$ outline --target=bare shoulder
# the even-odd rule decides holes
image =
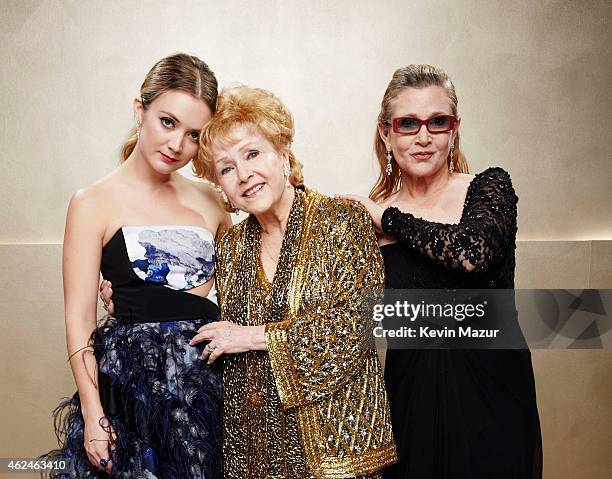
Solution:
[[[466,189],[475,177],[475,175],[464,173],[455,173],[453,174],[452,175],[452,180],[459,186],[464,186]]]
[[[204,181],[189,180],[195,184],[202,194],[210,197],[217,198],[220,194],[219,189],[212,184]]]
[[[200,180],[192,180],[187,178],[183,178],[185,188],[189,190],[191,194],[198,198],[199,202],[197,204],[201,206],[208,215],[213,214],[216,216],[222,216],[225,212],[222,203],[222,198],[220,193],[214,185]]]
[[[117,206],[125,203],[125,195],[131,190],[130,186],[118,169],[114,169],[111,173],[89,185],[79,189],[73,194],[68,205],[67,222],[67,228],[75,225],[80,225],[103,235],[113,213]]]
[[[94,184],[78,189],[71,197],[69,205],[69,211],[74,211],[78,214],[80,212],[86,213],[95,211],[99,212],[104,209],[104,202],[108,195],[109,185],[99,182],[94,183]]]
[[[108,215],[108,208],[105,203],[103,194],[98,187],[94,185],[77,190],[72,196],[69,203],[66,216],[66,224],[64,238],[64,246],[67,252],[74,248],[74,239],[81,245],[87,244],[91,247],[96,247],[96,245],[101,245],[105,234]]]
[[[196,191],[206,199],[208,200],[217,202],[221,197],[219,192],[216,187],[209,183],[204,181],[198,180],[185,179],[188,184]]]
[[[382,207],[386,209],[387,208],[395,203],[399,196],[400,191],[396,191],[387,197],[381,199],[377,201],[377,204]]]
[[[91,184],[78,190],[73,197],[81,199],[88,202],[110,202],[127,190],[131,189],[131,185],[121,173],[120,174],[119,168]]]
[[[194,208],[214,226],[216,230],[216,236],[218,237],[227,229],[232,225],[231,219],[223,205],[221,194],[215,186],[207,182],[199,180],[192,180],[187,178],[183,178],[184,183],[186,188],[188,188],[195,201],[191,202]]]

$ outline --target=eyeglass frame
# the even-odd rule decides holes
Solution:
[[[415,135],[419,133],[424,124],[427,130],[431,134],[437,134],[446,133],[453,130],[456,124],[460,122],[454,115],[437,115],[426,120],[422,120],[418,118],[409,116],[397,117],[392,119],[391,124],[392,129],[394,133],[402,135]],[[398,131],[397,127],[397,123],[401,120],[407,118],[418,121],[420,123],[418,129],[413,133]],[[450,118],[450,124],[448,129],[439,131],[431,131],[428,126],[428,122],[436,118],[440,118],[441,117],[446,117]]]

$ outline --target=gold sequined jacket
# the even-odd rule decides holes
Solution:
[[[327,197],[309,189],[296,189],[268,304],[261,295],[261,288],[257,287],[260,244],[260,227],[253,215],[230,229],[218,243],[217,281],[222,319],[245,325],[265,325],[268,352],[255,351],[226,356],[224,374],[224,457],[226,478],[279,477],[348,478],[372,474],[397,461],[389,410],[381,367],[375,349],[364,346],[364,321],[361,310],[366,292],[384,288],[384,271],[371,220],[362,205]]]

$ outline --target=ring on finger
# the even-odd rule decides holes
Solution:
[[[106,467],[108,464],[108,460],[103,458],[101,458],[99,462],[102,467]]]
[[[208,345],[207,343],[206,349],[211,352],[213,352],[216,348],[216,346],[211,343],[209,343]]]

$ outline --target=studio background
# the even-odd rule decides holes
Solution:
[[[2,166],[0,257],[3,273],[0,301],[0,457],[33,457],[55,446],[50,412],[61,397],[71,395],[75,388],[66,358],[61,281],[61,245],[66,209],[71,193],[108,173],[118,165],[119,151],[133,123],[132,101],[149,68],[160,58],[181,51],[199,56],[211,66],[222,87],[238,83],[269,89],[282,99],[296,117],[295,154],[304,164],[305,183],[324,193],[368,193],[378,174],[372,146],[379,103],[394,70],[409,63],[431,63],[446,69],[458,92],[462,145],[474,174],[494,165],[508,169],[520,200],[516,284],[518,288],[612,288],[612,178],[610,130],[612,99],[612,6],[606,1],[340,1],[154,1],[0,0],[0,77]],[[545,478],[609,478],[612,470],[612,350],[536,350],[533,355],[543,439]]]

